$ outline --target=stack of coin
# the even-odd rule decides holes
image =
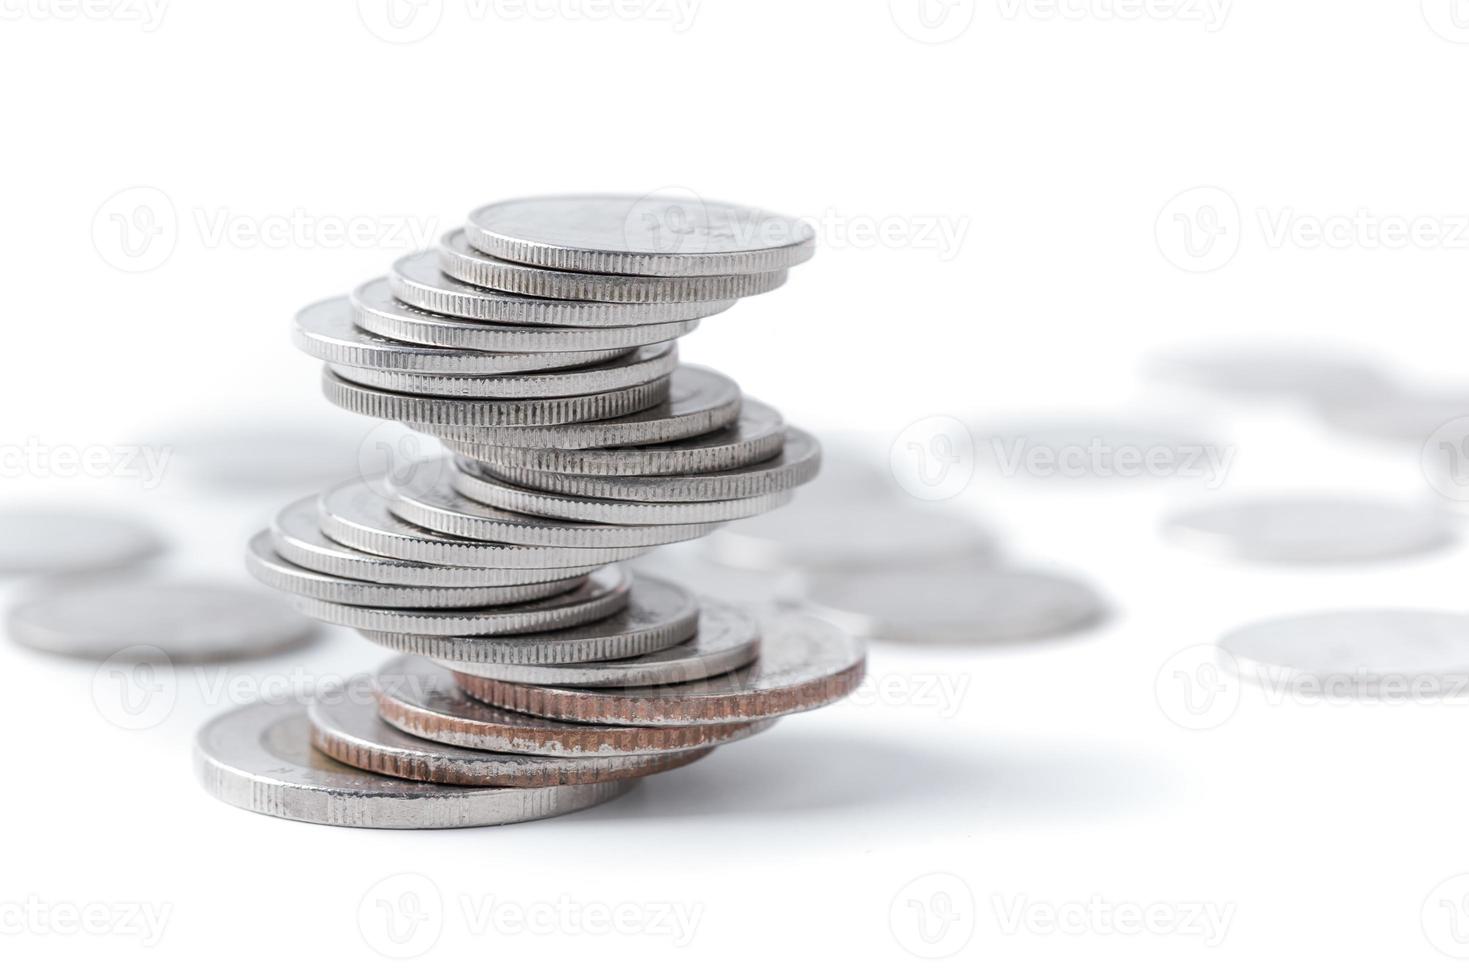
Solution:
[[[801,617],[764,620],[661,579],[631,574],[616,562],[779,507],[818,472],[818,443],[717,372],[677,364],[677,339],[737,299],[773,289],[815,249],[809,225],[764,211],[676,198],[569,197],[513,200],[477,209],[433,251],[406,256],[384,277],[299,312],[297,346],[325,361],[323,389],[334,404],[436,436],[451,450],[380,479],[351,482],[290,505],[249,546],[248,567],[311,616],[354,629],[402,656],[301,708],[255,705],[218,718],[200,734],[197,763],[210,791],[236,805],[294,819],[387,828],[499,823],[569,812],[614,797],[638,777],[692,762],[724,743],[762,731],[779,716],[835,702],[861,682],[865,658],[860,644],[827,623]]]

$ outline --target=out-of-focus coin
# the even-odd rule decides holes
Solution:
[[[629,567],[637,573],[647,573],[676,581],[703,597],[715,597],[761,616],[775,615],[789,610],[799,596],[799,575],[793,571],[782,569],[755,571],[730,567],[710,561],[701,551],[702,541],[662,547],[632,561]]]
[[[1160,380],[1196,386],[1229,395],[1303,398],[1317,403],[1354,399],[1391,387],[1391,380],[1371,360],[1328,348],[1301,348],[1265,346],[1167,351],[1152,357],[1148,372]]]
[[[452,278],[441,271],[434,251],[424,251],[396,260],[388,278],[394,295],[403,302],[421,309],[474,320],[542,325],[611,327],[698,319],[725,311],[733,305],[733,299],[626,304],[530,297],[476,287]]]
[[[698,319],[614,327],[579,327],[535,326],[470,320],[418,309],[396,300],[386,277],[360,285],[349,297],[356,325],[374,334],[404,342],[475,351],[502,352],[626,352],[633,347],[677,339],[698,327]]]
[[[1232,631],[1218,641],[1225,667],[1251,680],[1320,697],[1351,696],[1418,698],[1458,697],[1469,689],[1469,615],[1418,609],[1354,609],[1267,620]]]
[[[1002,643],[1029,640],[1071,632],[1097,622],[1106,611],[1102,599],[1084,582],[1048,572],[1004,567],[955,567],[947,568],[874,569],[862,572],[812,574],[805,579],[805,600],[814,611],[862,635],[889,640],[940,643]]]
[[[671,647],[693,636],[700,623],[700,607],[692,595],[678,585],[651,577],[637,576],[628,594],[626,605],[610,616],[584,625],[525,634],[488,637],[453,637],[392,633],[366,632],[368,639],[398,651],[464,664],[497,663],[527,664],[572,663],[630,658]]]
[[[276,597],[249,589],[214,583],[145,581],[87,581],[57,585],[45,594],[11,607],[7,619],[8,632],[15,641],[37,650],[69,656],[105,658],[130,648],[160,651],[172,661],[209,661],[267,655],[295,647],[312,634],[313,625]]]
[[[346,765],[398,778],[455,785],[533,787],[580,784],[641,777],[693,762],[712,751],[708,747],[656,754],[561,757],[480,751],[418,738],[391,726],[380,717],[369,676],[351,679],[342,691],[327,694],[308,707],[312,746]]]
[[[439,245],[439,265],[449,276],[480,287],[518,294],[561,299],[621,303],[658,303],[737,299],[773,290],[786,282],[787,272],[781,269],[744,275],[664,277],[652,276],[630,276],[546,269],[500,260],[470,247],[463,229],[444,234]]]
[[[207,792],[231,806],[280,818],[336,826],[387,829],[426,829],[502,825],[572,813],[615,798],[631,788],[633,780],[533,788],[477,788],[449,786],[391,778],[344,765],[313,749],[306,707],[297,704],[260,702],[231,710],[211,720],[198,733],[194,756],[196,774]]]
[[[118,516],[84,511],[10,509],[0,512],[0,574],[35,573],[46,574],[113,569],[152,557],[162,550],[162,541],[147,524]]]
[[[465,229],[468,241],[477,250],[514,262],[538,267],[623,275],[672,276],[751,274],[793,266],[809,259],[815,250],[815,231],[807,222],[758,209],[688,197],[652,195],[578,195],[537,197],[498,202],[472,211]]]
[[[1164,527],[1170,536],[1181,543],[1238,559],[1272,562],[1340,562],[1377,560],[1426,552],[1451,543],[1456,533],[1448,516],[1434,508],[1366,498],[1302,496],[1224,502],[1173,515]]]
[[[758,661],[733,673],[690,683],[644,687],[594,689],[513,684],[464,674],[456,675],[456,682],[471,696],[499,707],[540,716],[588,723],[663,726],[750,721],[814,709],[843,698],[860,684],[866,664],[862,644],[828,623],[806,617],[782,617],[766,624]]]
[[[246,494],[270,490],[303,491],[361,473],[360,449],[372,423],[331,414],[328,421],[303,419],[268,421],[225,419],[203,423],[147,439],[148,444],[171,449],[168,465],[170,474],[176,473],[223,493]]]
[[[555,721],[496,708],[473,699],[458,688],[450,671],[418,657],[402,657],[381,667],[376,679],[379,714],[387,724],[418,738],[481,751],[575,758],[672,753],[710,747],[752,735],[773,725],[773,720],[720,725],[698,725],[679,727],[603,726]]]
[[[1436,391],[1430,390],[1392,389],[1373,396],[1335,402],[1320,406],[1321,417],[1331,428],[1354,435],[1417,446],[1421,446],[1440,428],[1451,422],[1469,418],[1469,390]]]

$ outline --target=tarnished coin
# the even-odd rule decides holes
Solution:
[[[569,520],[641,525],[648,524],[704,523],[728,521],[764,513],[788,503],[794,493],[790,490],[730,500],[679,502],[645,502],[572,496],[518,487],[490,476],[474,460],[458,459],[452,479],[454,487],[460,493],[492,506],[524,513]]]
[[[1431,507],[1366,498],[1301,496],[1237,501],[1215,504],[1174,515],[1165,526],[1168,534],[1181,543],[1238,559],[1272,562],[1342,562],[1378,560],[1427,552],[1453,542],[1456,529],[1446,514]]]
[[[732,380],[706,368],[682,365],[672,374],[668,401],[635,414],[595,422],[544,426],[477,427],[418,424],[413,427],[440,437],[455,452],[474,458],[481,444],[542,449],[579,450],[589,448],[662,444],[701,436],[728,426],[737,418],[741,408],[741,391]]]
[[[612,327],[534,326],[463,319],[412,307],[397,300],[386,277],[361,284],[349,297],[356,325],[376,335],[410,343],[488,352],[627,352],[634,347],[676,339],[693,331],[700,321],[690,320]]]
[[[396,260],[388,278],[394,296],[408,305],[442,314],[474,320],[556,326],[611,327],[698,319],[725,311],[733,305],[733,299],[626,304],[530,297],[480,288],[454,279],[440,270],[435,252],[424,251]]]
[[[293,335],[295,346],[312,356],[337,366],[384,372],[427,372],[471,376],[518,374],[595,364],[630,353],[632,349],[616,350],[522,352],[514,353],[448,349],[386,338],[362,329],[353,322],[353,306],[346,296],[339,296],[309,305],[297,313]],[[373,382],[356,378],[366,385]]]
[[[387,503],[391,494],[384,484],[379,489],[355,480],[327,491],[319,500],[320,529],[324,535],[350,548],[410,561],[471,567],[557,570],[546,578],[529,578],[524,581],[544,581],[587,572],[601,565],[646,552],[646,547],[599,547],[577,548],[519,545],[455,537],[411,524],[393,515]]]
[[[308,707],[312,746],[346,765],[398,778],[455,785],[529,787],[572,785],[641,777],[693,762],[712,751],[709,747],[657,754],[560,757],[480,751],[414,737],[388,724],[380,717],[369,676],[349,680],[344,690],[318,699]]]
[[[585,395],[522,399],[476,399],[427,396],[391,392],[356,384],[337,374],[328,366],[323,369],[322,389],[328,400],[339,407],[358,414],[412,425],[457,426],[553,426],[625,416],[664,403],[669,395],[670,380],[665,377],[618,390]]]
[[[781,452],[785,442],[785,426],[781,415],[769,406],[745,397],[735,424],[698,437],[662,444],[573,450],[520,448],[508,446],[475,445],[472,456],[498,472],[515,469],[527,469],[582,475],[615,476],[703,473],[731,470],[768,460]]]
[[[397,779],[346,766],[313,749],[306,707],[297,704],[259,702],[229,711],[208,722],[197,735],[194,757],[196,775],[209,794],[235,807],[280,818],[334,826],[385,829],[438,829],[519,823],[573,812],[616,798],[636,784],[634,780],[533,788],[485,788],[441,785]]]
[[[478,250],[514,262],[546,268],[621,275],[674,276],[750,274],[791,267],[809,259],[815,250],[815,231],[807,222],[759,209],[681,196],[579,195],[524,198],[487,205],[471,213],[465,230],[469,244]]]
[[[49,574],[113,569],[152,557],[162,550],[162,541],[146,524],[118,516],[82,511],[12,509],[0,512],[0,574],[34,573]]]
[[[812,574],[804,582],[806,603],[817,613],[864,636],[901,641],[941,643],[1002,643],[1029,640],[1071,632],[1097,622],[1106,613],[1102,599],[1083,582],[1049,572],[1003,567],[955,567],[947,568],[872,569],[863,572]]]
[[[1229,395],[1256,397],[1293,397],[1324,403],[1355,399],[1391,387],[1391,379],[1369,359],[1334,349],[1279,346],[1246,346],[1223,348],[1173,351],[1152,356],[1148,371],[1160,380],[1196,386]]]
[[[713,473],[608,476],[558,473],[531,469],[501,469],[492,464],[477,462],[477,469],[508,483],[569,497],[592,497],[616,500],[677,503],[725,501],[763,496],[796,488],[814,479],[820,467],[820,446],[808,433],[788,426],[783,451],[768,460],[731,470]]]
[[[781,269],[745,275],[668,277],[611,275],[538,268],[498,259],[469,247],[463,229],[444,234],[439,245],[439,265],[449,276],[480,287],[518,294],[559,299],[623,303],[664,303],[742,298],[776,289],[786,281],[787,271]]]
[[[866,658],[862,644],[830,624],[806,617],[781,617],[766,623],[759,660],[746,668],[714,678],[674,685],[602,689],[521,685],[461,674],[455,680],[471,696],[499,707],[545,717],[590,723],[671,726],[759,720],[817,708],[843,698],[861,684]]]
[[[1409,698],[1461,697],[1469,688],[1469,615],[1420,609],[1353,609],[1267,620],[1229,632],[1218,643],[1224,667],[1258,683],[1319,698],[1350,696]]]
[[[44,652],[88,658],[105,658],[136,647],[139,659],[152,659],[161,653],[173,661],[210,661],[267,655],[293,648],[312,635],[314,626],[276,597],[255,590],[214,583],[113,580],[58,584],[47,593],[11,607],[7,617],[8,634],[18,643]]]
[[[515,636],[475,637],[451,637],[375,632],[364,633],[370,640],[398,651],[458,663],[562,664],[630,658],[675,646],[692,636],[700,624],[700,605],[688,591],[667,581],[645,576],[637,576],[628,592],[626,604],[613,615],[585,625]]]
[[[522,603],[463,609],[394,609],[341,604],[289,593],[286,598],[298,610],[324,622],[370,631],[389,633],[408,633],[438,636],[483,636],[537,632],[564,628],[591,622],[611,616],[627,606],[630,577],[620,566],[612,565],[594,572],[575,588],[547,598]]]
[[[658,754],[710,747],[752,735],[771,726],[775,720],[719,725],[698,725],[678,727],[605,726],[555,721],[496,708],[473,699],[458,688],[450,671],[418,657],[403,657],[382,666],[375,679],[379,715],[391,726],[418,738],[480,751],[574,758]]]
[[[576,687],[631,687],[684,683],[721,675],[745,666],[758,657],[759,626],[754,617],[729,605],[701,598],[697,632],[691,639],[668,648],[625,659],[562,664],[554,663],[527,664],[441,659],[441,665],[461,673],[513,683]]]

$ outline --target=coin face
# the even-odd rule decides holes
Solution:
[[[305,706],[260,702],[228,711],[205,724],[197,736],[194,756],[196,773],[207,792],[232,806],[280,818],[336,826],[387,829],[428,829],[496,825],[540,819],[581,810],[615,798],[632,787],[632,780],[526,789],[451,786],[397,779],[344,765],[313,749]]]
[[[152,529],[141,522],[109,514],[78,511],[12,509],[0,512],[0,574],[52,574],[112,569],[150,558],[162,550],[162,541]]]
[[[45,594],[13,606],[7,618],[8,631],[15,641],[37,650],[69,656],[105,658],[131,648],[146,648],[176,661],[213,661],[266,655],[294,648],[313,634],[313,624],[276,597],[250,588],[202,582],[117,580],[56,584]]]
[[[1304,496],[1227,502],[1176,514],[1164,526],[1169,536],[1181,543],[1225,556],[1254,561],[1300,563],[1370,561],[1422,553],[1450,544],[1456,535],[1449,517],[1432,507],[1365,498]]]

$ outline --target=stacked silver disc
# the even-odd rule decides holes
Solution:
[[[264,808],[279,815],[386,826],[497,822],[576,809],[614,794],[584,791],[691,761],[719,743],[760,731],[777,715],[834,701],[861,679],[861,649],[845,637],[814,625],[761,647],[761,625],[735,607],[697,598],[676,583],[632,575],[616,562],[780,506],[819,470],[817,442],[717,372],[678,364],[677,339],[739,299],[774,289],[815,249],[809,225],[763,211],[675,198],[570,197],[515,200],[482,207],[431,251],[406,256],[384,277],[303,309],[296,318],[295,343],[324,362],[323,389],[333,404],[435,436],[451,450],[380,478],[349,483],[288,506],[249,546],[248,565],[258,579],[286,593],[301,611],[407,655],[309,710],[310,743],[336,761],[384,777],[464,786],[533,788],[566,797],[446,817],[404,815],[416,791],[388,786],[392,814],[356,810],[323,818],[316,792]],[[231,780],[253,763],[229,758],[217,728],[233,723],[248,732],[300,723],[287,712],[248,721],[222,719],[200,736],[200,763],[207,785],[232,802],[256,798]]]

